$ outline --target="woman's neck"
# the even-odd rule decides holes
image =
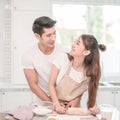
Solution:
[[[72,62],[72,67],[77,71],[78,71],[82,72],[84,69],[84,65],[83,60],[78,59],[80,60],[73,59]]]

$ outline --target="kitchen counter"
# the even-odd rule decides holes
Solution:
[[[99,90],[120,90],[120,86],[111,86],[107,85],[109,86],[99,86]]]
[[[85,116],[80,116],[66,115],[60,115],[50,114],[48,115],[42,116],[38,116],[34,115],[32,119],[33,120],[69,120],[67,119],[72,120],[74,119],[75,120],[101,120],[96,117],[91,115]],[[112,114],[111,112],[107,112],[106,109],[107,108],[103,109],[106,111],[102,111],[102,117],[107,119],[108,120],[120,120],[120,111],[119,111],[115,108],[113,108]],[[0,113],[0,120],[16,120],[10,117],[5,113]]]
[[[32,120],[57,120],[57,119],[55,119],[55,117],[51,116],[48,117],[47,116],[35,116],[32,118]],[[98,120],[99,119],[93,116],[88,117],[88,116],[82,116],[80,117],[80,116],[77,116],[77,120],[80,119],[80,120]],[[10,117],[8,117],[6,113],[0,113],[0,120],[17,120]],[[66,115],[65,115],[65,118],[64,115],[63,116],[64,119],[59,119],[59,120],[68,120],[66,119]],[[69,120],[70,118],[75,117],[71,115],[69,116]],[[61,116],[61,115],[60,115]],[[60,118],[61,118],[61,117]],[[51,118],[52,118],[52,119]],[[71,120],[72,120],[72,119]]]
[[[120,81],[100,81],[99,86],[99,90],[116,90],[120,91]]]
[[[63,115],[57,114],[57,113],[53,111],[54,112],[45,115],[41,115],[41,116],[34,113],[33,116],[33,117],[31,115],[31,111],[27,110],[29,111],[27,112],[21,112],[19,108],[19,110],[14,110],[17,112],[12,112],[16,115],[22,115],[25,117],[28,117],[25,115],[27,115],[31,116],[32,118],[31,120],[101,120],[96,117],[91,115],[85,116],[73,115],[61,114]],[[105,106],[101,106],[101,116],[102,118],[106,118],[106,120],[120,120],[120,111],[114,107],[109,106],[107,105],[103,105]],[[0,113],[0,120],[17,120],[15,119],[7,114],[8,113],[3,112],[5,113]],[[28,110],[30,107],[31,110],[31,106],[27,106]],[[25,105],[24,107],[24,111],[26,109]],[[22,116],[20,116],[18,116],[20,117]]]

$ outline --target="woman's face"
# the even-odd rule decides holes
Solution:
[[[85,46],[84,45],[81,37],[79,38],[73,43],[71,47],[71,52],[69,53],[73,56],[82,56],[85,50]]]

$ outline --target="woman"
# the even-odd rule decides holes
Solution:
[[[79,103],[78,102],[75,104],[70,105],[66,103],[68,102],[66,101],[71,101],[77,98],[81,98],[81,97],[86,90],[88,90],[88,100],[87,104],[88,110],[88,114],[91,114],[91,110],[93,115],[94,114],[96,114],[95,108],[97,92],[98,88],[99,82],[101,75],[100,60],[99,49],[103,51],[106,49],[105,45],[102,44],[98,45],[98,43],[95,37],[91,35],[83,34],[72,44],[72,48],[69,54],[61,54],[54,60],[51,72],[49,83],[49,89],[51,97],[52,100],[55,105],[55,110],[59,113],[65,113],[68,107],[75,107],[79,106]],[[65,106],[65,103],[68,105]]]

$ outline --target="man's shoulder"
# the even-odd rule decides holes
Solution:
[[[24,48],[23,55],[28,55],[26,56],[31,55],[37,50],[37,45],[35,44],[34,44],[30,46],[25,49]]]
[[[37,49],[37,45],[35,44],[34,44],[30,46],[25,49],[25,52],[31,52]]]

